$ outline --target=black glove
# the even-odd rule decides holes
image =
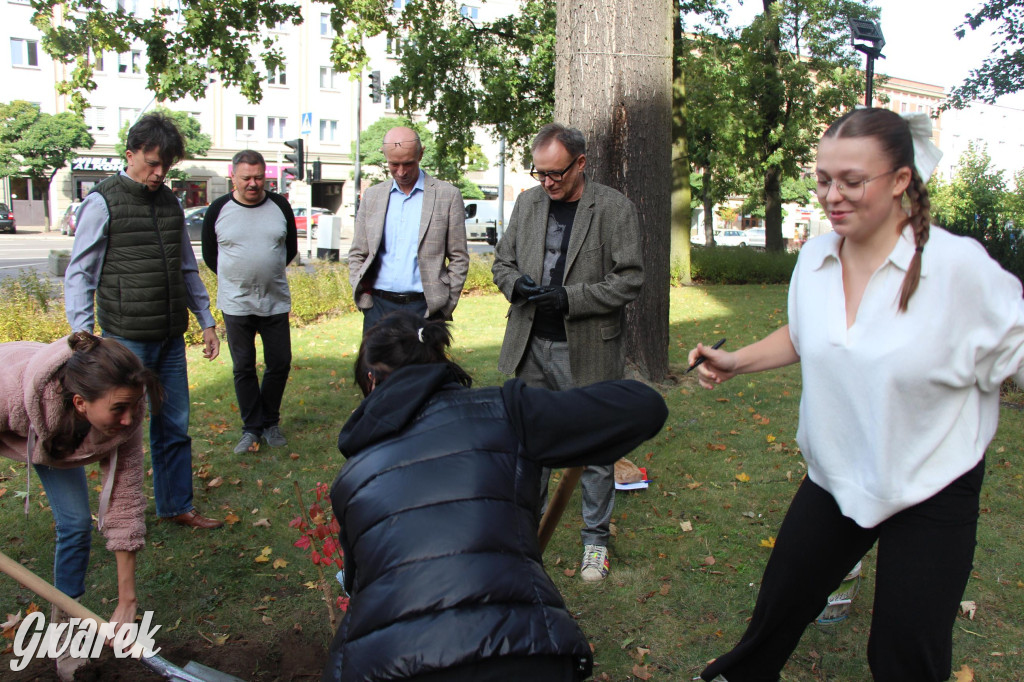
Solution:
[[[568,312],[569,307],[568,298],[565,288],[561,286],[550,287],[548,291],[532,297],[527,300],[535,304],[539,310],[547,314],[556,314],[563,315]]]
[[[538,286],[532,278],[528,275],[523,275],[514,283],[514,292],[523,298],[528,299],[533,296],[537,296],[550,290],[550,288]]]

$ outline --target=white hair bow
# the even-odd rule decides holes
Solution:
[[[931,142],[933,123],[929,115],[923,112],[911,112],[900,115],[908,122],[913,141],[915,161],[915,166],[923,182],[927,183],[943,154],[939,148]]]

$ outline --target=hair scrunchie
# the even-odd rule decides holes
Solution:
[[[923,182],[927,183],[943,154],[943,153],[931,140],[933,128],[933,122],[929,115],[923,112],[908,112],[900,115],[907,122],[912,136],[915,159],[915,166]]]

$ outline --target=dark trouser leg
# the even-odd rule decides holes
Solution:
[[[775,682],[807,626],[820,612],[827,602],[827,598],[854,564],[870,549],[878,535],[877,529],[864,529],[842,514],[832,496],[807,478],[797,492],[786,515],[765,571],[750,624],[737,646],[707,667],[700,675],[707,681],[722,673],[730,682]]]
[[[373,302],[373,306],[362,311],[364,316],[363,331],[364,336],[369,329],[387,314],[396,310],[408,310],[425,317],[427,312],[427,306],[425,301],[418,301],[402,304],[386,300],[376,296],[372,296]]]
[[[292,355],[291,350],[289,313],[275,315],[259,318],[258,327],[263,346],[264,361],[266,366],[261,387],[263,422],[261,426],[263,429],[280,423],[280,409],[290,369]]]
[[[868,656],[873,678],[879,682],[947,680],[951,674],[952,632],[956,616],[973,564],[981,485],[984,475],[983,459],[977,466],[928,500],[897,514],[882,524],[878,543],[875,598]]]
[[[255,337],[258,327],[258,319],[254,316],[239,316],[224,314],[224,318],[228,344],[232,360],[235,392],[244,431],[260,436],[264,428],[263,402],[255,364],[256,360]]]

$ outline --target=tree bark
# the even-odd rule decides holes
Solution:
[[[779,70],[781,42],[781,31],[777,22],[771,22],[770,27],[766,32],[764,51],[765,55],[763,94],[759,102],[764,122],[762,132],[762,159],[766,161],[778,150],[779,145],[775,138],[778,128],[781,124],[784,88]],[[766,251],[778,252],[783,250],[782,223],[781,168],[772,164],[766,171],[764,179],[766,243]],[[762,0],[764,12],[767,16],[776,0]]]
[[[566,0],[558,3],[555,92],[555,119],[581,130],[587,139],[587,178],[617,189],[634,202],[638,210],[646,279],[639,298],[626,307],[626,358],[645,378],[660,382],[668,372],[668,322],[672,172],[671,98],[672,88],[672,0]]]

